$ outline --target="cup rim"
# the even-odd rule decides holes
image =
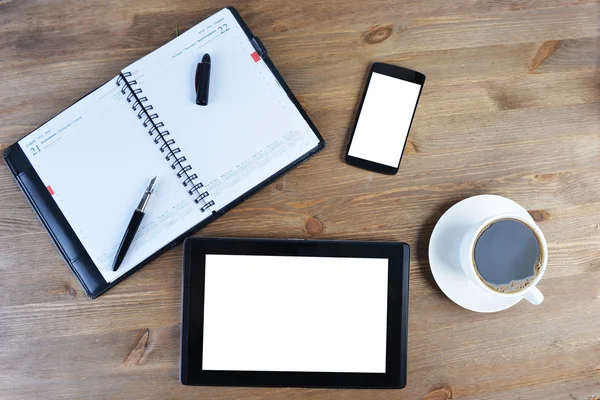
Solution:
[[[505,213],[492,216],[480,222],[478,227],[469,242],[469,251],[471,255],[474,253],[474,247],[477,239],[484,229],[490,224],[502,219],[514,219],[523,223],[533,231],[543,248],[542,251],[542,263],[539,272],[532,282],[525,289],[515,292],[509,293],[505,293],[494,291],[484,283],[477,272],[474,261],[470,260],[470,267],[476,278],[477,285],[478,285],[490,293],[504,297],[521,297],[526,293],[533,289],[541,279],[547,267],[548,255],[547,242],[541,230],[534,221],[525,218],[517,214]]]

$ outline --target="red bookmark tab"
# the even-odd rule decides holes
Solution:
[[[55,193],[50,185],[49,186],[48,184],[47,189],[51,195],[54,195]]]
[[[251,54],[252,59],[256,62],[260,61],[261,58],[259,54],[256,51]]]

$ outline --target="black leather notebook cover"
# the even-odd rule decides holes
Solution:
[[[216,219],[324,148],[325,142],[277,70],[260,40],[254,36],[235,8],[228,7],[255,48],[299,112],[317,136],[320,142],[317,147],[242,195],[222,209],[216,212],[203,221],[182,234],[147,258],[142,262],[114,281],[109,283],[105,280],[86,250],[24,153],[20,146],[17,142],[3,151],[3,158],[29,202],[73,273],[80,282],[88,297],[94,299],[157,257],[165,251],[181,243],[184,239]]]

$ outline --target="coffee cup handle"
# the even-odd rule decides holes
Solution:
[[[542,293],[537,287],[534,287],[524,294],[524,298],[532,304],[534,305],[538,305],[542,303],[544,299],[544,295]]]

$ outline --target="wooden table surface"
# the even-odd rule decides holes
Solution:
[[[142,398],[263,399],[507,399],[584,400],[600,398],[600,4],[593,0],[466,0],[458,2],[409,0],[379,1],[232,1],[269,50],[274,62],[328,143],[325,150],[198,233],[202,236],[405,240],[411,247],[408,386],[403,390],[353,390],[183,387],[178,381],[182,246],[175,247],[95,301],[86,298],[3,163],[0,168],[0,399]],[[214,0],[68,1],[0,0],[0,148],[5,148],[113,76],[130,63],[173,38],[228,4]],[[550,264],[539,286],[547,298],[537,308],[524,301],[501,313],[480,314],[461,309],[442,294],[431,275],[427,255],[428,241],[436,221],[454,202],[483,192],[507,196],[527,208],[548,238]],[[369,64],[375,61],[394,63],[428,75],[400,171],[397,176],[384,176],[349,167],[341,160]]]

